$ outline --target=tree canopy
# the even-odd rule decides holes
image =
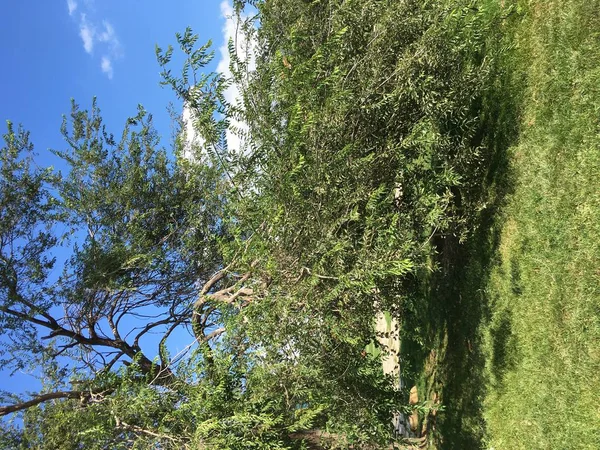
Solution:
[[[332,447],[377,448],[392,444],[391,416],[409,409],[406,392],[397,390],[397,381],[382,371],[373,317],[384,311],[399,319],[411,313],[423,279],[436,268],[435,255],[446,236],[464,237],[469,233],[472,193],[484,175],[486,145],[481,136],[480,102],[492,72],[494,55],[484,51],[500,16],[469,1],[280,1],[236,2],[238,13],[246,9],[253,16],[240,22],[241,37],[254,41],[254,64],[237,54],[232,41],[232,79],[204,71],[212,56],[208,45],[199,46],[190,28],[176,38],[186,60],[179,76],[170,69],[173,48],[156,49],[164,83],[186,104],[203,145],[188,156],[184,134],[168,150],[161,147],[150,115],[141,106],[116,137],[105,129],[96,100],[87,111],[74,104],[62,127],[66,149],[54,151],[68,169],[37,168],[27,133],[9,123],[1,153],[0,206],[0,321],[3,367],[33,370],[42,381],[40,391],[22,397],[3,391],[0,415],[17,413],[23,424],[7,422],[0,443],[7,448],[305,448],[315,429]],[[240,103],[228,104],[224,91],[233,84],[240,90]],[[243,148],[228,147],[227,132],[242,135]],[[189,343],[181,352],[172,355],[170,342]]]

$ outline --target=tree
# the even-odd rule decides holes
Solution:
[[[472,193],[485,177],[486,149],[482,140],[481,100],[486,90],[494,55],[485,50],[498,17],[475,2],[456,0],[436,2],[400,1],[251,1],[258,10],[259,25],[244,25],[257,39],[256,70],[248,76],[242,62],[234,60],[234,76],[242,87],[243,113],[251,138],[251,149],[235,159],[238,185],[249,195],[239,204],[242,217],[255,227],[266,221],[268,231],[257,236],[253,258],[260,260],[271,281],[261,306],[247,309],[246,314],[255,314],[243,330],[270,350],[273,360],[280,358],[281,348],[293,348],[296,364],[312,368],[325,412],[322,425],[361,443],[390,441],[389,423],[392,412],[404,409],[409,395],[392,391],[364,353],[370,342],[377,346],[373,324],[375,315],[386,311],[403,324],[423,302],[427,282],[447,241],[468,237],[477,209]],[[408,335],[414,331],[406,328],[401,331]]]
[[[231,43],[233,79],[203,71],[212,57],[208,44],[200,47],[190,28],[176,38],[186,60],[178,77],[169,69],[174,48],[156,49],[164,84],[170,86],[189,109],[204,148],[183,159],[183,143],[177,140],[173,155],[160,149],[149,116],[142,108],[127,123],[119,141],[105,131],[95,102],[88,113],[75,106],[62,128],[69,150],[55,153],[70,167],[65,175],[33,168],[27,134],[10,128],[2,154],[0,325],[10,340],[7,349],[16,368],[41,364],[44,387],[30,398],[7,397],[0,413],[24,411],[24,428],[12,428],[2,437],[14,447],[85,448],[299,448],[314,430],[327,431],[331,446],[384,447],[392,443],[391,415],[408,408],[391,377],[383,375],[373,317],[384,310],[400,320],[414,309],[425,279],[435,265],[436,241],[468,234],[468,191],[480,180],[483,149],[478,138],[478,105],[487,79],[489,59],[484,58],[487,35],[495,20],[463,0],[433,3],[383,1],[235,2],[239,13],[247,3],[257,10],[258,28],[252,20],[240,24],[246,35],[257,38],[256,69],[252,72]],[[233,119],[246,123],[247,149],[229,149],[226,138]],[[191,344],[184,354],[169,355],[168,338],[187,329]],[[224,94],[231,82],[240,84],[242,105],[229,105]],[[55,257],[69,248],[61,275],[52,270],[62,262]]]
[[[70,117],[64,119],[62,130],[68,149],[54,152],[68,166],[64,173],[37,168],[27,133],[10,125],[2,148],[0,312],[4,368],[33,370],[42,382],[39,391],[21,397],[4,391],[0,415],[20,414],[24,426],[8,426],[0,436],[0,444],[7,448],[156,448],[212,445],[221,448],[288,448],[290,431],[309,428],[320,407],[316,404],[284,402],[279,394],[292,386],[279,383],[277,369],[261,362],[262,353],[235,330],[244,317],[239,314],[259,293],[258,277],[246,262],[251,235],[237,225],[230,204],[237,191],[223,171],[220,155],[198,153],[193,161],[181,157],[185,143],[178,139],[172,154],[160,148],[150,115],[140,106],[136,116],[128,119],[119,141],[105,129],[95,99],[89,112],[73,103]],[[212,100],[194,105],[197,118],[206,107],[205,142],[220,145],[225,127],[212,120],[215,104]],[[190,345],[176,355],[169,354],[169,337],[186,335]],[[198,96],[206,94],[218,100],[223,80],[216,76]],[[210,54],[194,60],[194,69],[207,63]],[[178,37],[184,42],[196,39],[188,33]]]
[[[168,355],[167,338],[181,328],[191,330],[197,286],[210,279],[221,264],[217,243],[228,235],[222,218],[222,181],[217,171],[206,165],[191,165],[171,157],[161,149],[149,115],[140,107],[137,115],[128,120],[119,142],[106,131],[94,100],[91,111],[81,111],[74,103],[70,120],[64,119],[62,130],[69,149],[55,152],[69,166],[64,176],[47,169],[35,169],[27,133],[9,124],[2,153],[0,287],[0,325],[4,336],[3,367],[17,369],[40,367],[44,392],[22,401],[7,393],[8,405],[0,407],[2,415],[22,410],[54,399],[76,399],[82,402],[98,401],[118,388],[120,379],[134,373],[148,384],[169,385],[176,381],[176,363],[182,357]],[[202,318],[194,325],[198,340],[206,342],[217,337],[220,311],[214,309],[195,313]],[[61,273],[56,271],[60,254],[67,254]],[[161,338],[151,340],[146,337],[158,330]]]

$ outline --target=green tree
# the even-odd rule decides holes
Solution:
[[[246,38],[256,39],[255,70],[230,47],[233,77],[203,72],[212,57],[208,44],[200,47],[190,28],[176,37],[185,59],[180,76],[169,70],[174,49],[156,49],[164,83],[182,99],[202,140],[202,148],[182,156],[187,143],[177,139],[173,156],[160,148],[148,114],[142,109],[127,123],[119,141],[105,131],[95,102],[89,112],[74,108],[62,128],[69,150],[56,152],[70,167],[63,177],[51,170],[36,170],[23,152],[30,149],[26,134],[9,128],[3,153],[0,295],[0,327],[9,340],[6,352],[13,367],[42,367],[43,391],[27,399],[6,395],[0,414],[24,411],[24,428],[10,428],[3,436],[7,446],[54,448],[299,448],[320,436],[335,448],[386,447],[392,442],[391,415],[407,408],[392,378],[383,375],[373,317],[382,310],[401,320],[415,308],[421,282],[434,267],[432,256],[448,236],[466,237],[471,209],[468,192],[480,181],[485,153],[480,136],[479,103],[488,79],[490,59],[485,44],[496,17],[469,1],[235,1],[238,14],[249,4],[256,15],[239,25]],[[187,354],[169,355],[167,341],[178,330],[188,330],[192,344]],[[232,150],[226,142],[233,120],[245,122],[246,148]],[[232,82],[239,86],[242,104],[229,105],[224,94]],[[69,256],[60,275],[56,274],[54,253],[68,247]],[[147,348],[150,333],[159,333],[155,350]]]
[[[141,107],[127,122],[118,140],[104,128],[95,99],[89,112],[75,105],[61,127],[68,149],[54,152],[67,167],[64,173],[37,168],[27,133],[9,124],[2,153],[1,209],[0,325],[3,336],[3,368],[27,369],[40,377],[40,391],[21,396],[3,391],[0,415],[19,415],[23,426],[7,423],[0,437],[3,448],[173,448],[208,446],[215,448],[289,448],[291,431],[310,428],[319,408],[305,398],[300,404],[281,401],[280,393],[292,386],[279,384],[277,367],[262,363],[262,351],[236,332],[241,311],[258,296],[257,276],[250,277],[252,265],[244,263],[251,238],[237,223],[231,201],[238,193],[223,170],[223,159],[214,151],[196,152],[193,161],[183,157],[187,143],[178,137],[172,154],[161,148],[149,114]],[[217,118],[224,79],[210,75],[206,86],[196,85],[198,103],[193,104],[196,117],[207,119],[199,129],[207,144],[219,149],[227,123]],[[187,335],[190,345],[177,355],[169,354],[169,337]],[[191,55],[194,71],[208,63],[211,57],[204,48]],[[178,37],[183,47],[194,44],[196,39],[189,31]]]
[[[494,55],[485,51],[498,17],[479,2],[456,0],[436,2],[406,1],[279,1],[247,2],[257,9],[258,24],[250,21],[240,27],[256,39],[256,71],[247,73],[247,62],[233,57],[234,82],[239,83],[244,104],[240,112],[247,124],[251,145],[230,159],[243,197],[238,203],[237,213],[247,228],[260,230],[247,254],[248,261],[259,261],[253,273],[269,281],[260,301],[249,306],[244,314],[250,318],[239,330],[265,349],[265,359],[281,362],[283,349],[290,349],[287,360],[313,398],[318,398],[323,410],[320,425],[358,443],[389,442],[392,412],[406,408],[391,383],[364,350],[371,343],[375,344],[374,316],[382,310],[401,320],[419,306],[423,282],[435,268],[435,254],[442,251],[445,239],[468,237],[472,215],[477,211],[470,194],[485,174],[486,149],[481,139],[480,104],[490,79],[490,69]]]
[[[171,390],[195,377],[190,370],[178,374],[179,362],[195,359],[184,355],[169,355],[167,339],[179,330],[193,330],[188,341],[205,344],[222,334],[222,311],[216,306],[195,311],[198,287],[213,277],[222,265],[218,241],[228,239],[227,225],[223,218],[225,188],[219,171],[207,164],[191,164],[161,149],[149,115],[140,107],[137,115],[128,120],[119,141],[105,130],[95,100],[90,111],[82,111],[74,103],[70,118],[64,120],[62,130],[69,149],[55,152],[69,166],[64,175],[35,166],[27,133],[9,124],[2,153],[0,252],[0,324],[3,335],[3,368],[35,370],[43,382],[41,392],[22,398],[3,392],[2,415],[29,409],[25,419],[25,436],[40,438],[48,448],[77,447],[80,438],[64,440],[67,424],[76,435],[94,437],[93,430],[105,420],[112,421],[110,439],[118,439],[121,428],[136,431],[141,424],[102,406],[138,398],[136,414],[145,409],[150,420],[151,404],[141,406],[138,396],[146,395],[151,403],[160,398],[155,410],[172,399]],[[38,423],[37,432],[31,433],[30,423]],[[146,338],[157,331],[160,338]],[[56,257],[67,254],[64,263]]]

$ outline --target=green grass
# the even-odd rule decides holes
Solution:
[[[504,24],[504,41],[496,43],[513,48],[498,63],[498,86],[491,91],[484,105],[485,121],[482,141],[488,145],[487,172],[472,200],[481,206],[474,233],[463,245],[448,237],[438,244],[441,269],[424,285],[422,307],[405,321],[407,330],[413,330],[403,342],[403,353],[410,356],[409,367],[418,375],[415,381],[428,398],[437,391],[445,408],[432,423],[431,445],[451,449],[600,449],[600,0],[538,1],[518,2],[518,9]]]
[[[512,157],[516,185],[505,211],[499,250],[499,264],[493,269],[488,286],[492,316],[484,328],[484,344],[489,382],[484,408],[489,446],[497,448],[548,449],[584,448],[595,449],[600,447],[600,240],[600,24],[599,1],[535,2],[528,11],[518,43],[530,60],[521,136]]]

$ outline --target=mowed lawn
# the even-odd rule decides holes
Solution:
[[[534,1],[523,6],[524,19],[516,33],[515,40],[526,80],[519,141],[509,152],[514,189],[503,212],[497,265],[492,269],[487,288],[491,317],[482,330],[488,382],[484,403],[487,447],[498,449],[600,449],[600,2],[596,0]]]
[[[427,287],[428,305],[420,320],[422,332],[421,363],[410,362],[421,374],[416,381],[428,400],[439,394],[444,409],[435,416],[430,446],[451,449],[600,449],[600,0],[524,1],[492,0],[480,3],[506,10],[504,41],[495,44],[510,49],[499,63],[498,90],[484,109],[497,129],[485,131],[496,154],[491,156],[478,230],[463,244],[456,244],[444,264],[448,267]],[[403,348],[410,348],[410,342],[403,342]]]

